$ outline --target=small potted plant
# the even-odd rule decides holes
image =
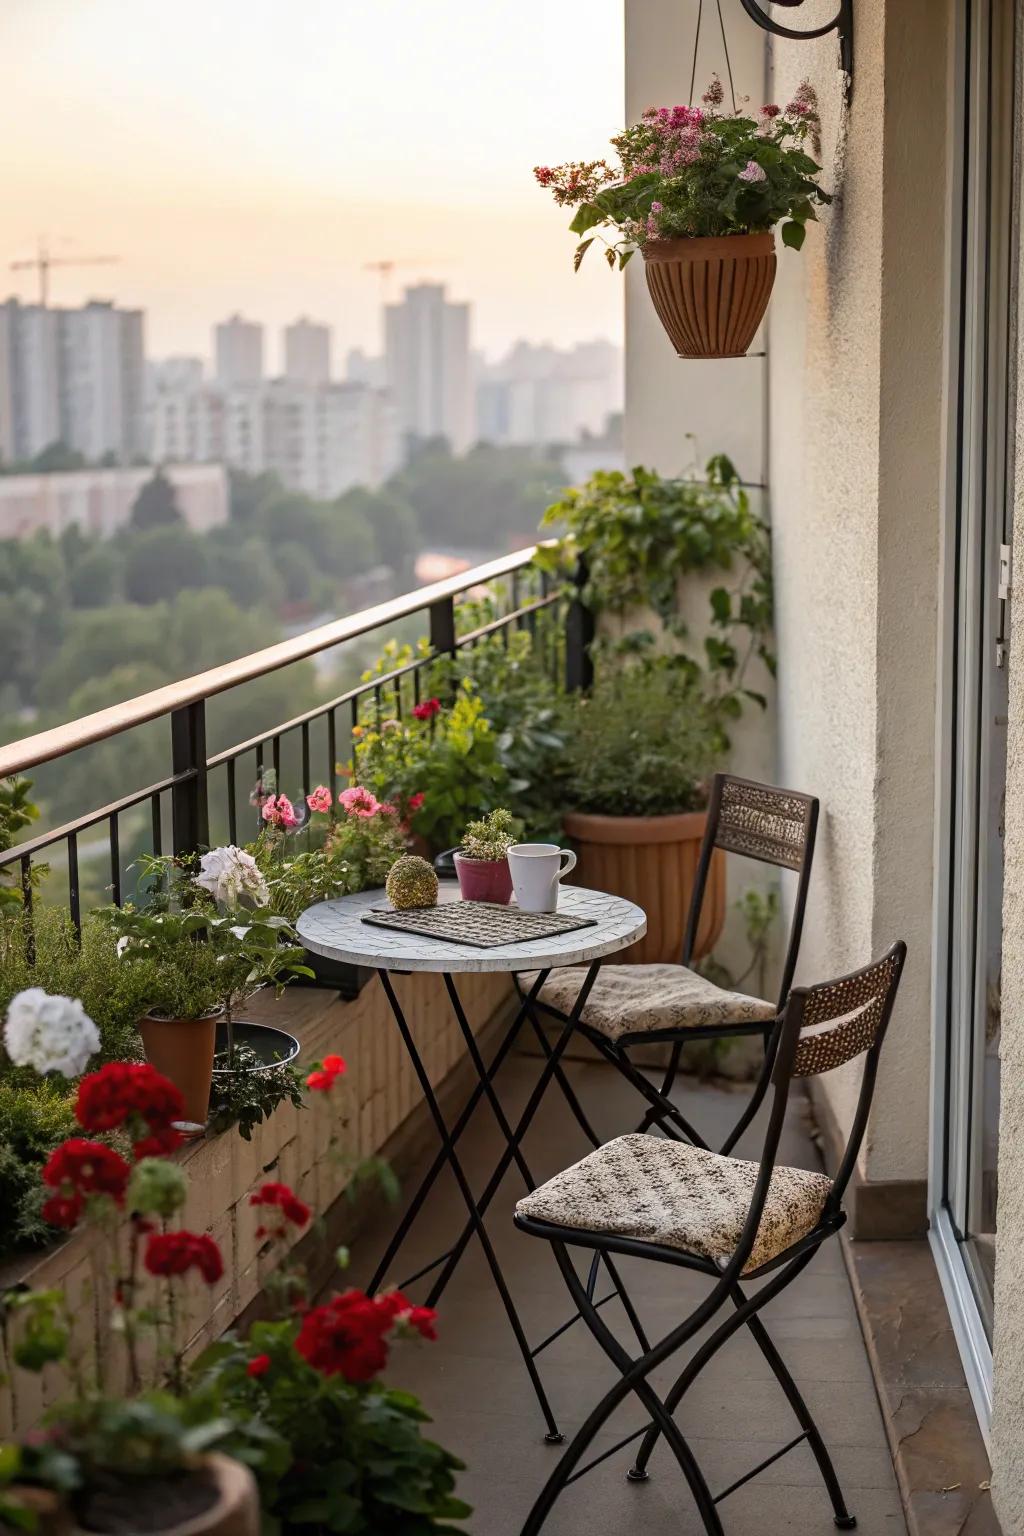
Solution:
[[[507,809],[498,808],[480,820],[471,821],[467,826],[460,849],[453,855],[462,899],[506,904],[510,901],[513,888],[507,857],[508,850],[515,841],[512,815]]]
[[[602,668],[592,692],[568,703],[566,761],[567,796],[573,809],[565,813],[562,826],[578,857],[575,879],[580,885],[622,896],[640,905],[648,915],[647,935],[615,958],[635,963],[679,961],[704,827],[707,780],[724,752],[724,740],[717,712],[702,695],[685,664],[666,657],[659,662]],[[708,954],[721,930],[725,911],[724,869],[716,855],[694,958]]]
[[[618,238],[605,242],[608,266],[623,268],[637,249],[643,254],[648,287],[658,315],[679,356],[710,358],[744,355],[765,313],[777,270],[772,228],[780,223],[783,244],[799,251],[816,206],[832,201],[816,179],[821,167],[804,149],[808,139],[814,148],[820,128],[815,92],[805,82],[785,107],[769,102],[755,116],[722,110],[723,88],[716,78],[703,96],[703,105],[649,108],[640,120],[612,140],[619,164],[601,160],[535,168],[537,182],[552,191],[558,205],[577,207],[570,231],[585,238],[576,246],[576,269],[600,230],[611,226]]]

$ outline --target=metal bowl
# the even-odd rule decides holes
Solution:
[[[259,1058],[259,1064],[243,1069],[254,1072],[268,1071],[295,1060],[300,1053],[300,1045],[297,1039],[286,1032],[271,1026],[235,1020],[232,1027],[235,1045],[247,1045]],[[215,1049],[218,1054],[228,1049],[228,1026],[226,1021],[222,1020],[217,1023]],[[215,1066],[213,1073],[214,1078],[228,1076],[234,1069]]]

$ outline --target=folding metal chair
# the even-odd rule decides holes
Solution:
[[[678,1073],[684,1045],[692,1041],[762,1035],[765,1045],[765,1061],[747,1106],[720,1149],[728,1153],[751,1122],[767,1092],[771,1067],[771,1039],[794,975],[800,945],[819,814],[819,800],[806,794],[723,774],[714,775],[680,964],[603,965],[577,1026],[578,1031],[633,1084],[650,1105],[638,1129],[643,1132],[656,1124],[666,1135],[683,1136],[701,1148],[705,1141],[668,1098]],[[774,1003],[718,987],[691,968],[716,848],[795,872],[797,883],[778,997]],[[565,1022],[584,975],[578,967],[553,969],[537,995],[530,1019],[541,1043],[547,1045],[538,1011]],[[659,1090],[629,1056],[630,1049],[658,1043],[671,1044],[669,1063]],[[582,1130],[595,1147],[601,1144],[563,1073],[558,1075],[559,1085]],[[521,997],[526,998],[538,973],[524,973],[516,978]]]
[[[771,1107],[760,1163],[748,1162],[661,1137],[633,1133],[606,1144],[520,1201],[514,1221],[524,1233],[548,1240],[578,1311],[621,1377],[596,1405],[563,1455],[528,1517],[521,1536],[537,1536],[562,1490],[618,1450],[644,1437],[628,1478],[645,1481],[650,1454],[663,1435],[683,1472],[709,1536],[724,1536],[717,1508],[722,1500],[802,1442],[810,1444],[833,1506],[835,1523],[841,1530],[855,1527],[823,1438],[790,1373],[757,1314],[806,1267],[822,1243],[845,1223],[842,1199],[857,1158],[869,1114],[881,1049],[907,952],[901,940],[876,963],[837,980],[790,992],[771,1065]],[[794,1412],[801,1433],[714,1496],[675,1417],[688,1389],[726,1341],[743,1326],[748,1327]],[[681,1266],[706,1274],[713,1282],[704,1300],[654,1347],[648,1347],[635,1327],[642,1351],[634,1359],[605,1324],[567,1251],[570,1244],[604,1256],[616,1254]],[[792,1079],[827,1072],[866,1052],[854,1122],[835,1178],[775,1164]],[[631,1393],[644,1405],[649,1421],[583,1466],[581,1461],[608,1418]],[[733,1309],[697,1347],[669,1392],[661,1399],[649,1383],[650,1374],[683,1347],[729,1303]],[[764,1277],[765,1283],[749,1294],[740,1283]]]

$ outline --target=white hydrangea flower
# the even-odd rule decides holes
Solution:
[[[269,889],[252,855],[233,845],[210,850],[200,859],[200,873],[196,878],[196,883],[212,894],[215,899],[230,909],[239,907],[243,898],[248,898],[257,906],[266,906],[270,900]]]
[[[100,1048],[99,1032],[80,1000],[48,994],[41,988],[34,987],[17,994],[10,1003],[4,1028],[4,1043],[11,1061],[18,1066],[30,1066],[42,1075],[55,1070],[68,1079],[83,1074],[91,1055]]]

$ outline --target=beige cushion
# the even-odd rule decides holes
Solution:
[[[650,1135],[631,1134],[611,1141],[519,1201],[518,1214],[568,1228],[608,1233],[676,1248],[714,1260],[728,1259],[735,1251],[750,1205],[759,1165]],[[756,1269],[805,1236],[816,1225],[833,1182],[823,1174],[787,1167],[775,1168],[755,1244],[744,1272]]]
[[[581,1021],[612,1040],[635,1033],[666,1029],[686,1029],[708,1026],[769,1021],[776,1016],[775,1004],[721,988],[684,966],[668,964],[602,966],[583,1012]],[[586,974],[586,967],[568,967],[552,971],[538,997],[567,1015],[573,1007]],[[520,984],[528,992],[538,972],[520,974]]]

